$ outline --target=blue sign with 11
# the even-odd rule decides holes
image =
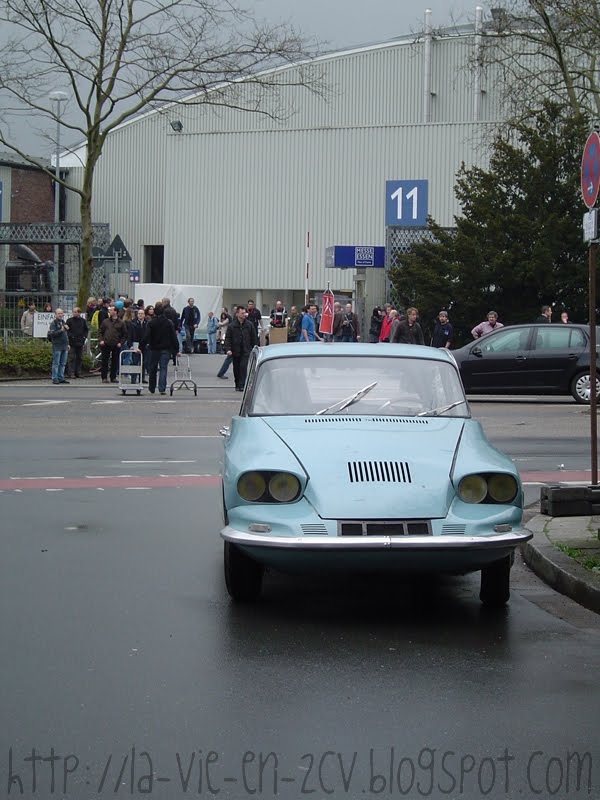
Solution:
[[[386,182],[386,225],[390,226],[415,227],[422,227],[426,225],[428,209],[428,180],[391,180]]]

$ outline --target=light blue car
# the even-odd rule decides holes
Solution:
[[[532,536],[521,527],[523,496],[518,472],[509,458],[490,444],[477,421],[472,419],[455,361],[449,351],[419,346],[384,344],[294,343],[255,348],[250,358],[245,392],[239,413],[222,432],[225,438],[223,466],[224,564],[227,589],[234,601],[252,601],[260,594],[265,567],[286,573],[317,572],[424,574],[461,574],[481,570],[481,601],[487,605],[503,605],[509,600],[509,579],[515,548]]]

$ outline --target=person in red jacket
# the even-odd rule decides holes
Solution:
[[[392,305],[389,302],[384,305],[384,315],[379,336],[379,342],[389,342],[389,334],[393,319],[390,313],[392,309]]]

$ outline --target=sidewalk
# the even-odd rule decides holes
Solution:
[[[198,388],[215,389],[220,389],[226,392],[230,387],[232,396],[234,395],[234,384],[232,367],[230,366],[227,373],[228,380],[217,379],[217,374],[225,359],[225,355],[219,354],[210,355],[204,354],[193,354],[188,357],[193,380],[198,384]],[[26,375],[18,376],[0,376],[0,382],[14,383],[25,382],[35,382],[39,384],[46,384],[51,383],[50,376],[30,376]],[[99,370],[91,373],[83,373],[81,383],[93,382],[101,383]],[[187,378],[187,359],[184,354],[180,362],[180,371],[179,378]],[[169,361],[168,378],[169,385],[175,378],[175,372],[173,364]],[[74,378],[71,382],[75,386],[80,382]]]
[[[538,576],[553,588],[587,608],[600,614],[600,516],[552,517],[538,513],[525,523],[525,527],[533,534],[533,538],[521,548],[525,561]],[[597,571],[583,567],[585,561],[597,567]]]

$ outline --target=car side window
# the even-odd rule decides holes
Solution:
[[[480,345],[482,352],[495,353],[500,352],[517,351],[526,349],[527,343],[529,336],[529,329],[516,329],[514,330],[505,330],[501,331],[495,335],[487,337],[481,341]]]
[[[568,326],[560,327],[549,327],[537,328],[534,348],[536,351],[561,349],[583,349],[585,346],[585,339],[582,332],[579,329]]]

